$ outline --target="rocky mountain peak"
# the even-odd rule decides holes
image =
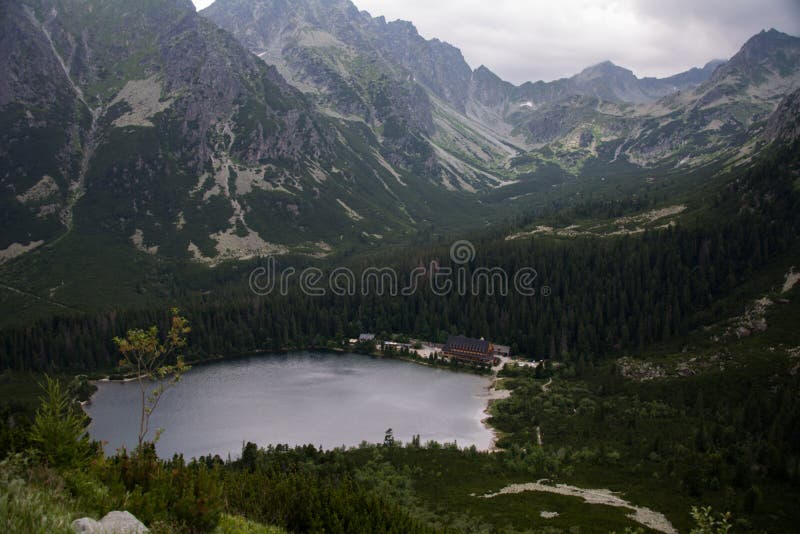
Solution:
[[[473,76],[474,78],[484,80],[490,80],[502,82],[504,81],[497,75],[487,67],[485,65],[481,65],[474,71]]]
[[[294,71],[302,82],[310,82],[327,90],[331,88],[330,81],[322,81],[315,66],[315,73],[306,72],[311,55],[319,67],[325,65],[336,70],[355,56],[368,58],[374,69],[382,62],[381,70],[404,79],[411,79],[458,109],[464,110],[469,82],[472,71],[457,48],[436,39],[428,40],[420,36],[415,26],[411,22],[399,20],[389,22],[383,17],[373,18],[366,12],[360,11],[348,0],[219,0],[201,13],[223,28],[232,32],[244,45],[257,54],[267,52],[270,59],[286,63],[288,71]]]
[[[733,75],[738,76],[742,82],[759,84],[766,78],[775,75],[785,78],[796,73],[800,64],[800,38],[786,34],[774,29],[764,30],[750,38],[728,62],[714,72],[714,79],[720,80]]]
[[[609,60],[606,60],[586,68],[577,75],[576,78],[588,78],[590,79],[605,76],[611,76],[634,77],[633,72],[622,67],[618,66]]]
[[[742,50],[755,50],[760,48],[782,46],[790,43],[797,38],[773,28],[768,30],[764,29],[747,40],[742,47]]]

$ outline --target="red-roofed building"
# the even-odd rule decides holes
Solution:
[[[475,339],[462,336],[450,336],[442,351],[444,356],[455,360],[492,366],[498,361],[494,353],[494,348],[493,344],[482,339]]]

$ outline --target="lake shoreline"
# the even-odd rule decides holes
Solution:
[[[272,352],[258,351],[250,353],[241,353],[229,356],[217,356],[212,358],[193,361],[186,364],[192,368],[201,368],[226,362],[253,358],[286,355],[299,352],[308,352],[313,351],[340,354],[351,354],[379,359],[395,360],[435,369],[468,374],[485,378],[490,381],[486,388],[486,401],[484,409],[476,416],[476,420],[493,436],[488,447],[479,449],[484,452],[498,452],[503,449],[497,447],[497,442],[500,437],[499,431],[489,423],[492,417],[491,406],[496,401],[510,397],[512,391],[495,389],[499,379],[496,370],[490,375],[483,374],[467,368],[454,368],[444,365],[434,365],[418,358],[408,357],[398,354],[388,354],[376,352],[366,354],[349,351],[343,348],[327,348],[293,349],[288,349]],[[113,378],[113,374],[103,378],[89,381],[96,386],[105,383],[129,383],[136,382],[139,377],[135,376],[126,376],[122,378]],[[86,412],[86,407],[93,403],[97,390],[87,400],[82,402],[81,406]]]
[[[487,388],[487,396],[486,407],[482,414],[487,417],[482,417],[480,421],[483,426],[492,434],[492,442],[487,452],[493,453],[502,451],[503,449],[498,447],[497,443],[501,436],[500,431],[491,425],[490,421],[493,416],[492,411],[492,406],[494,402],[509,398],[512,394],[512,390],[502,389],[497,389],[499,379],[495,373],[490,384]]]
[[[218,372],[208,370],[209,365],[230,363],[241,370],[241,365],[249,366],[249,363],[233,363],[242,360],[253,360],[253,366],[271,368],[269,357],[279,357],[276,369],[283,369],[284,376],[291,378],[279,378],[278,388],[295,380],[303,382],[309,380],[311,376],[339,367],[345,371],[345,375],[353,376],[354,370],[356,378],[343,379],[337,374],[332,384],[343,388],[348,380],[354,384],[347,386],[350,397],[356,400],[356,405],[351,404],[355,411],[349,412],[347,406],[341,407],[342,412],[359,413],[363,407],[361,398],[371,398],[379,384],[383,383],[384,378],[369,374],[369,369],[375,369],[375,364],[364,366],[365,375],[358,362],[366,356],[371,360],[400,361],[404,364],[413,363],[434,369],[456,371],[452,373],[431,375],[431,383],[425,378],[428,372],[411,372],[395,367],[399,371],[389,371],[389,375],[385,378],[387,384],[392,384],[392,404],[404,414],[399,422],[392,422],[391,426],[404,429],[401,435],[403,441],[410,440],[411,435],[422,434],[424,439],[434,440],[440,443],[459,443],[463,447],[475,446],[482,451],[496,451],[497,432],[488,422],[489,409],[492,401],[498,397],[494,390],[495,382],[492,376],[464,373],[457,369],[430,365],[413,359],[381,354],[361,354],[341,349],[337,350],[327,349],[314,351],[262,352],[250,355],[204,360],[196,364],[193,370],[202,371],[200,381],[209,379],[204,377],[212,377],[218,381]],[[271,422],[266,425],[263,421],[249,428],[258,428],[258,432],[249,432],[247,427],[243,427],[243,431],[232,430],[227,434],[227,438],[240,435],[243,441],[252,441],[261,446],[283,442],[294,444],[309,442],[318,445],[325,444],[324,449],[334,449],[344,445],[348,448],[358,447],[356,440],[364,433],[347,423],[331,426],[329,433],[305,434],[293,431],[303,423],[291,423],[281,431],[275,429]],[[131,397],[130,393],[122,393],[128,388],[109,390],[109,386],[136,383],[137,377],[131,376],[121,380],[109,377],[91,382],[100,387],[83,406],[84,410],[96,421],[99,414],[106,413],[105,422],[99,421],[100,426],[107,425],[109,412],[115,410],[108,405],[109,400],[117,405],[122,397]],[[198,450],[192,450],[190,444],[183,450],[179,440],[187,439],[183,429],[170,420],[176,412],[171,408],[167,410],[168,418],[155,424],[170,429],[175,427],[178,437],[173,437],[172,442],[164,446],[165,450],[181,450],[190,455],[213,453],[221,449],[212,443],[221,426],[211,422],[207,428],[209,448],[200,452],[204,439],[199,438],[199,434],[192,438]],[[441,427],[432,428],[423,415],[429,409],[424,406],[438,407],[432,411],[443,421],[449,421],[448,410],[453,410],[454,421],[462,420],[449,430],[448,423],[443,423]],[[325,385],[320,384],[323,390],[315,393],[317,386],[308,392],[317,397],[317,402],[322,402],[319,407],[310,409],[310,417],[321,417],[325,420],[329,405],[324,394]],[[302,363],[309,356],[313,358],[326,354],[330,355],[326,364],[309,366]],[[112,444],[124,441],[113,434],[104,434],[98,430],[94,437]],[[266,406],[280,406],[286,396],[283,394],[272,401],[269,396],[265,397]],[[396,380],[394,375],[398,372],[406,376],[417,376],[418,378],[394,384]],[[122,436],[132,424],[119,421],[116,425],[122,430],[118,436]],[[243,409],[235,404],[225,408],[232,414],[241,414]],[[463,408],[459,409],[458,405],[474,406],[475,412],[465,414]],[[473,400],[464,405],[455,399],[471,396]],[[348,359],[340,366],[335,363],[339,354]],[[385,415],[392,421],[397,421],[397,415],[390,411]],[[194,377],[196,373],[188,372],[179,385],[184,383],[188,378]],[[205,418],[208,407],[197,407]],[[409,395],[412,408],[409,412],[409,403],[401,399]],[[196,392],[205,390],[193,384],[190,388]],[[302,357],[296,358],[299,363],[295,372],[294,354]],[[213,398],[202,394],[194,399]],[[375,429],[367,431],[366,436],[373,436]],[[470,420],[475,422],[465,427],[463,423]],[[185,397],[187,389],[177,396]],[[257,413],[263,414],[267,411],[255,409]],[[374,444],[380,444],[379,438],[374,438]],[[219,374],[224,377],[229,371],[223,371]],[[289,391],[302,391],[302,388],[294,388]],[[475,376],[478,380],[466,378],[466,376]],[[213,407],[208,414],[214,416]],[[382,412],[378,411],[376,416],[380,418]],[[465,379],[455,378],[461,374]],[[452,374],[453,378],[442,378]],[[367,437],[366,442],[373,441]],[[279,418],[276,422],[284,422]]]

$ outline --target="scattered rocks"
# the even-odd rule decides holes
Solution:
[[[712,354],[699,357],[696,356],[677,364],[674,369],[674,375],[681,377],[693,376],[703,371],[709,370],[713,368],[717,368],[721,371],[726,368],[726,363],[733,359],[731,354],[728,350],[724,349],[722,351]]]
[[[792,359],[800,359],[800,347],[795,347],[786,350],[787,354]],[[800,362],[799,362],[793,366],[789,369],[789,374],[792,376],[796,376],[800,371]]]
[[[789,272],[786,275],[784,284],[782,288],[782,293],[786,293],[792,290],[792,289],[800,280],[800,273],[796,273],[794,270],[794,267],[791,267]]]
[[[682,362],[676,365],[675,371],[678,376],[683,377],[687,377],[692,376],[697,373],[691,366],[690,362]]]
[[[768,308],[774,305],[773,301],[767,297],[764,297],[755,301],[748,307],[743,315],[731,319],[728,326],[722,336],[723,339],[735,336],[738,339],[751,336],[753,334],[766,331],[768,327],[765,317]]]
[[[642,360],[638,360],[628,357],[621,358],[616,361],[622,377],[632,380],[642,382],[664,378],[677,377],[689,377],[714,368],[724,370],[727,362],[731,360],[732,356],[726,349],[716,353],[699,356],[693,356],[677,363],[673,366],[665,366]]]
[[[126,511],[111,511],[99,521],[89,518],[81,518],[73,521],[72,526],[73,531],[77,534],[144,534],[149,532],[146,526],[142,523],[134,516]]]
[[[667,374],[664,368],[651,362],[642,360],[638,360],[628,357],[617,359],[617,365],[623,377],[641,382],[648,381],[660,378],[665,378]]]

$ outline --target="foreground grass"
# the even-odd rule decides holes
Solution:
[[[7,460],[0,463],[0,531],[12,533],[45,534],[74,534],[70,526],[73,519],[71,509],[72,502],[60,490],[48,489],[30,483],[26,478],[18,461]]]
[[[286,531],[278,527],[266,526],[249,520],[241,516],[226,515],[221,517],[214,534],[286,534]]]

